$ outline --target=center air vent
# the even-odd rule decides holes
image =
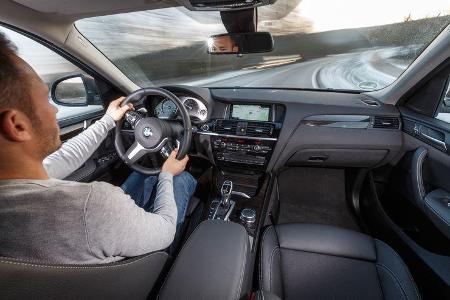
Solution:
[[[371,117],[371,122],[372,128],[383,129],[400,129],[400,121],[398,117],[394,116],[376,116],[372,118]]]
[[[219,119],[216,122],[214,131],[219,134],[224,134],[244,136],[255,137],[273,137],[275,130],[275,124],[267,122],[248,122],[239,120]]]
[[[247,125],[246,135],[251,136],[256,136],[260,137],[263,136],[272,136],[274,129],[274,125],[269,123],[255,122],[249,122]]]
[[[230,134],[235,135],[237,130],[237,122],[233,120],[228,120],[220,119],[222,120],[217,120],[215,128],[215,132],[221,134]]]

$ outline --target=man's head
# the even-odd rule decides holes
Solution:
[[[17,55],[15,46],[0,32],[0,155],[10,154],[20,151],[17,155],[25,155],[32,159],[41,160],[60,147],[59,130],[56,119],[56,114],[57,110],[48,100],[48,89],[46,85],[28,64]],[[11,159],[13,158],[0,157],[0,160]]]

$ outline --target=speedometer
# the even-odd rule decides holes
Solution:
[[[164,100],[158,103],[154,110],[154,115],[159,118],[167,119],[171,119],[176,117],[178,109],[175,103],[168,99],[164,99]]]

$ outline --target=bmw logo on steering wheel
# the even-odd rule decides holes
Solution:
[[[154,135],[153,134],[153,133],[151,128],[149,127],[144,127],[143,129],[143,133],[144,137],[148,138]]]

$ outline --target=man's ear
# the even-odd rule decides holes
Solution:
[[[4,112],[0,114],[0,134],[8,140],[15,142],[24,142],[32,139],[32,135],[31,128],[29,119],[21,112],[16,110],[10,110]]]

